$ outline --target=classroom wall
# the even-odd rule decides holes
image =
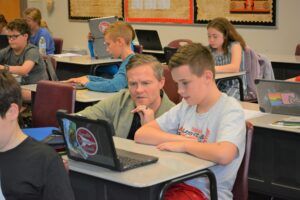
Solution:
[[[300,19],[300,11],[299,13],[300,4],[300,0],[286,0],[282,1],[277,0],[277,28],[264,27],[242,26],[237,27],[238,32],[243,36],[248,45],[260,53],[273,54],[294,54],[295,48],[297,43],[300,43],[300,26],[296,19]],[[41,9],[43,16],[55,37],[60,37],[64,39],[64,49],[87,49],[87,43],[86,39],[89,29],[86,21],[68,20],[68,0],[54,0],[54,8],[53,12],[49,13],[46,8],[46,1],[40,0],[28,0],[28,7],[36,7]],[[154,29],[158,30],[161,41],[164,46],[174,39],[183,38],[189,38],[196,42],[207,44],[207,40],[206,27],[203,25],[183,25],[157,25],[133,24],[134,28],[139,29]]]

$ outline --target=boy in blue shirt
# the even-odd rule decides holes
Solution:
[[[68,79],[66,82],[72,82],[79,83],[83,85],[90,90],[102,92],[115,92],[127,87],[126,72],[126,66],[129,60],[134,54],[131,48],[132,33],[132,27],[128,24],[122,21],[118,21],[110,25],[104,32],[104,39],[107,51],[112,54],[113,58],[121,58],[122,62],[118,71],[112,79],[108,79],[101,77],[91,75]]]
[[[192,44],[181,47],[170,60],[169,65],[174,81],[178,83],[178,92],[183,98],[182,102],[177,105],[160,117],[153,121],[141,127],[136,133],[134,138],[136,142],[157,145],[157,149],[171,151],[188,153],[202,159],[209,160],[217,164],[209,169],[215,174],[217,182],[218,194],[219,199],[232,199],[232,195],[231,191],[241,162],[245,151],[245,137],[246,131],[245,124],[244,113],[239,103],[232,97],[227,96],[225,93],[221,93],[217,87],[214,79],[215,75],[214,61],[209,49],[199,44]],[[195,178],[184,183],[176,185],[168,190],[165,196],[165,200],[175,199],[179,196],[178,192],[184,191],[191,186],[191,191],[198,191],[193,194],[204,200],[209,197],[208,178]],[[191,197],[189,199],[195,199]]]

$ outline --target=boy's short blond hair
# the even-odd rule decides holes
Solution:
[[[213,76],[215,79],[215,66],[214,59],[209,49],[201,44],[199,43],[195,43],[191,44],[180,47],[170,60],[168,65],[171,70],[175,68],[179,67],[183,65],[188,65],[190,68],[193,74],[197,74],[195,75],[200,76],[203,74],[204,70],[208,70],[213,72]]]
[[[114,41],[119,37],[123,38],[128,46],[131,42],[133,37],[133,29],[131,25],[125,22],[121,21],[117,21],[109,26],[104,32],[104,36],[107,35]]]

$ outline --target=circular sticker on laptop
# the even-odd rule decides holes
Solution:
[[[110,23],[109,23],[105,21],[100,23],[99,24],[98,29],[99,27],[100,32],[104,33],[105,30],[109,27]]]
[[[88,129],[81,127],[77,129],[76,135],[76,139],[78,143],[84,152],[88,154],[89,155],[94,155],[97,153],[98,149],[98,145],[96,140],[94,136]]]

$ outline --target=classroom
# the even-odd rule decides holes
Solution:
[[[217,0],[126,0],[118,1],[92,0],[0,0],[0,199],[75,199],[140,199],[183,200],[187,199],[284,200],[300,200],[300,157],[298,149],[300,142],[300,28],[298,24],[300,0],[283,1],[275,0],[231,0],[224,3]],[[231,13],[217,15],[205,20],[199,20],[200,13],[207,8],[199,3],[209,4],[208,9],[225,9],[216,4],[230,5]],[[234,11],[234,5],[246,5],[251,2],[254,9],[262,5],[269,11]],[[161,14],[175,8],[181,18],[168,18]],[[92,7],[102,9],[106,16],[90,16]],[[258,21],[235,21],[245,14]],[[114,16],[110,9],[118,9],[122,16]],[[7,22],[2,28],[1,13]],[[265,23],[260,16],[268,16]]]

